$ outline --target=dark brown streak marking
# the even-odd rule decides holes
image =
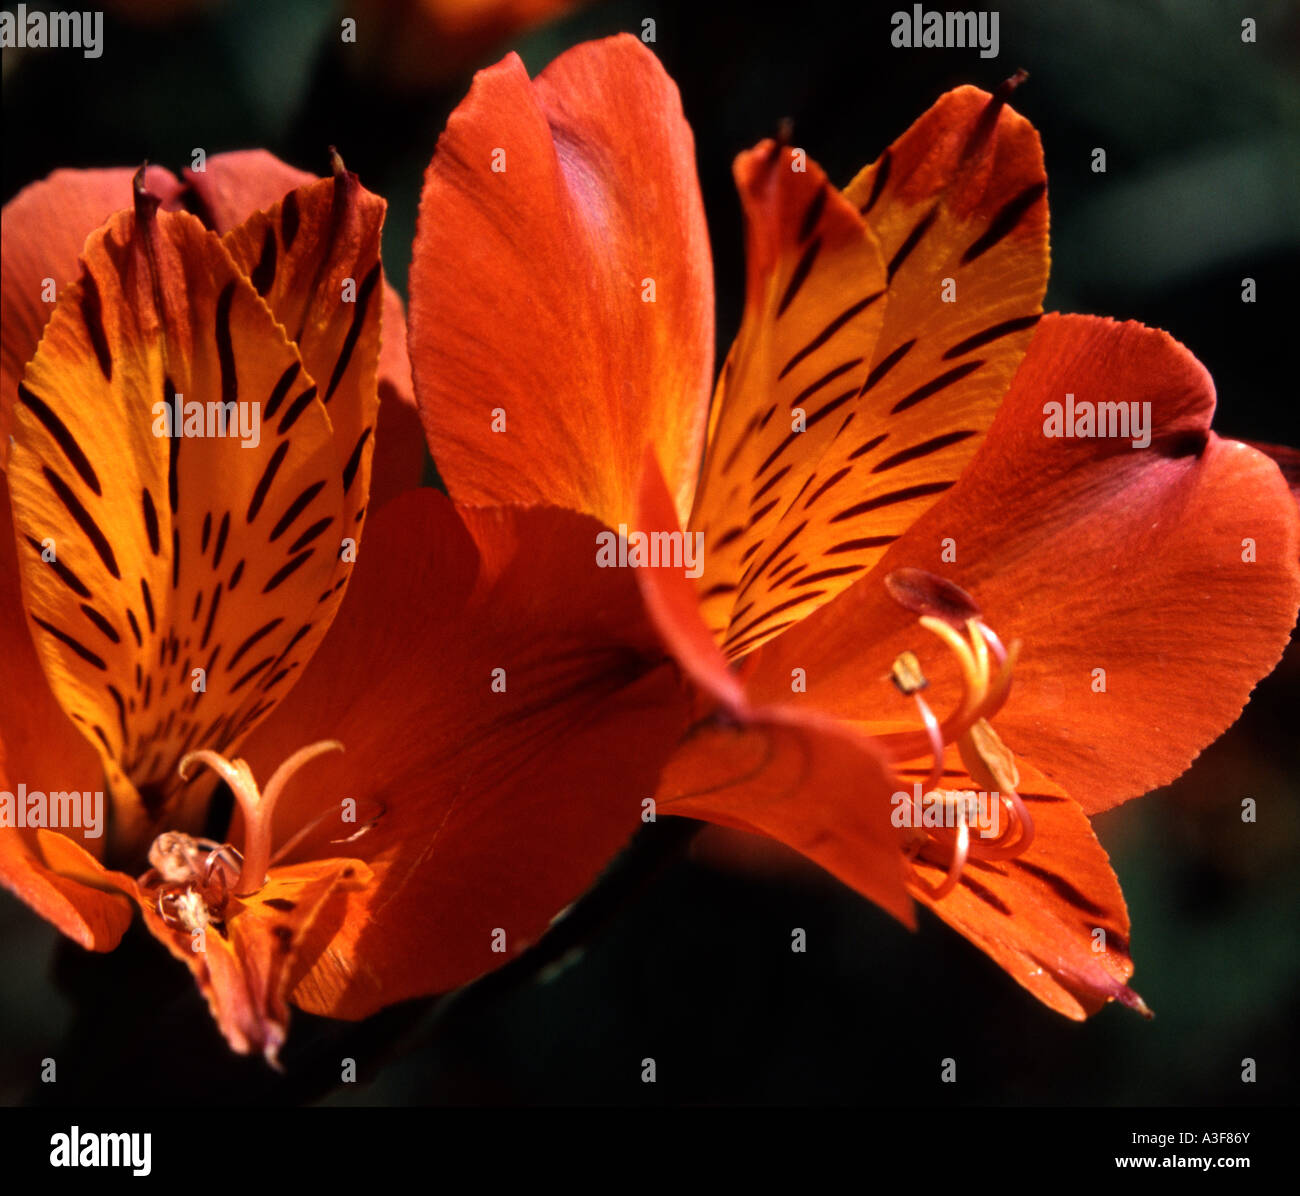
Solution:
[[[284,898],[272,898],[264,901],[263,904],[280,912],[292,912],[296,907],[296,903],[291,900]]]
[[[20,382],[18,388],[19,399],[32,413],[57,443],[67,459],[91,491],[97,496],[102,496],[101,484],[92,466],[76,439],[59,417],[47,404]]]
[[[900,345],[873,367],[862,387],[862,393],[866,393],[879,383],[906,355],[916,343],[916,337]]]
[[[894,405],[891,409],[891,414],[898,414],[914,406],[974,372],[985,364],[984,359],[976,359],[954,367],[913,391]]]
[[[381,276],[381,266],[377,261],[367,275],[363,282],[357,297],[352,321],[324,397],[324,402],[328,404],[345,374],[360,337],[372,297]]]
[[[858,396],[859,390],[855,388],[843,393],[830,401],[807,418],[802,431],[791,431],[779,445],[769,455],[756,472],[755,479],[761,476],[799,437],[842,406]]]
[[[746,526],[746,530],[752,527],[773,510],[779,504],[779,499],[773,499],[754,512],[753,512],[748,521]]]
[[[212,522],[212,516],[211,511],[205,513],[201,534],[201,553],[206,553],[210,539]]]
[[[808,499],[805,505],[805,510],[811,508],[828,490],[839,482],[851,472],[851,467],[845,466],[826,479]]]
[[[247,512],[246,521],[251,524],[257,516],[265,500],[268,491],[289,449],[289,442],[285,441],[278,445],[255,489]]]
[[[280,221],[281,233],[286,253],[290,250],[298,232],[300,217],[296,191],[290,191],[285,197],[281,208]]]
[[[120,732],[124,743],[129,738],[127,730],[126,717],[126,708],[121,694],[114,685],[108,684],[107,689],[114,700],[117,709]]]
[[[798,240],[801,244],[809,239],[819,223],[824,212],[829,195],[828,186],[824,183],[808,207],[802,220],[798,235]]]
[[[294,361],[284,372],[273,389],[262,411],[263,418],[268,421],[273,418],[281,405],[297,375],[300,365]]]
[[[882,473],[912,461],[920,459],[953,445],[969,439],[977,433],[972,430],[962,430],[941,435],[896,453],[877,463],[871,470],[872,474]]]
[[[868,512],[914,499],[940,493],[950,488],[954,484],[953,480],[940,482],[922,484],[887,493],[854,505],[832,517],[829,522],[838,523]]]
[[[736,526],[725,531],[715,542],[713,548],[717,550],[722,548],[738,539],[743,533],[745,529],[741,526]],[[89,591],[87,591],[85,596],[89,597]]]
[[[284,533],[324,487],[325,481],[318,481],[308,486],[289,506],[271,532],[269,538],[269,542],[273,543],[281,537]]]
[[[761,615],[757,616],[742,627],[737,629],[732,635],[744,635],[766,622],[773,616],[791,608],[813,600],[824,595],[827,591],[819,590],[789,598],[769,609]]]
[[[151,633],[156,631],[155,613],[150,590],[146,579],[142,577],[140,580],[141,591],[147,620]]]
[[[197,621],[202,606],[203,596],[203,590],[201,589],[196,592],[190,621],[193,623]]]
[[[294,557],[271,577],[263,588],[262,593],[266,594],[273,591],[314,554],[315,548],[310,548]]]
[[[273,631],[283,622],[283,617],[276,617],[260,627],[248,636],[236,650],[226,667],[228,672],[233,672],[239,662],[251,648]]]
[[[168,494],[171,513],[175,515],[178,509],[179,486],[178,461],[181,439],[177,436],[169,436]],[[176,427],[175,387],[170,378],[164,378],[164,401],[168,408],[169,420],[169,427]]]
[[[703,593],[702,599],[707,599],[735,592],[737,588],[735,584],[729,583],[717,583]]]
[[[857,357],[834,368],[818,379],[804,388],[800,393],[791,400],[790,407],[791,411],[803,405],[805,401],[825,386],[845,373],[862,364],[863,358]]]
[[[55,572],[56,576],[75,593],[81,598],[91,598],[91,592],[69,567],[55,557],[47,562],[43,558],[43,548],[41,543],[33,537],[28,534],[25,538],[34,551],[42,558],[42,563],[48,564]]]
[[[219,581],[214,590],[210,604],[208,617],[206,621],[204,630],[198,646],[200,650],[206,649],[210,638],[214,622],[218,611],[223,590],[222,585]]]
[[[1046,183],[1041,181],[1031,185],[1005,204],[993,218],[987,230],[962,254],[961,265],[968,265],[1010,235],[1023,217],[1045,193]]]
[[[1106,909],[1094,903],[1072,884],[1064,878],[1045,868],[1020,859],[1015,862],[1015,866],[1044,882],[1064,900],[1086,914],[1099,917],[1107,913]]]
[[[268,225],[265,231],[263,246],[258,263],[250,275],[250,280],[259,294],[265,297],[275,279],[277,255],[277,244],[274,230]]]
[[[230,521],[230,512],[226,511],[223,515],[218,531],[213,557],[212,565],[214,570],[219,567],[225,548],[229,531]]]
[[[741,653],[750,647],[754,643],[774,636],[779,632],[792,625],[799,620],[792,619],[781,622],[754,635],[728,645],[728,651],[733,656]]]
[[[1010,907],[994,892],[968,874],[961,876],[960,883],[969,889],[973,895],[1005,916],[1011,916],[1012,912]]]
[[[105,567],[115,580],[121,580],[121,576],[112,548],[98,525],[65,482],[46,466],[42,466],[43,475],[92,544]]]
[[[315,398],[317,392],[315,386],[310,386],[297,397],[286,412],[277,427],[277,435],[283,435],[291,429],[301,415]]]
[[[837,544],[827,549],[824,554],[828,556],[842,553],[886,547],[898,539],[899,535],[881,535],[875,536],[851,539]]]
[[[142,647],[142,636],[140,628],[134,612],[128,607],[126,612],[128,623],[135,639],[138,647]]]
[[[242,577],[245,562],[242,558],[236,565],[232,572],[228,588],[230,592],[235,589]]]
[[[342,476],[344,495],[348,493],[358,471],[364,447],[372,433],[372,429],[368,426],[362,432],[344,468]]]
[[[867,201],[859,210],[861,215],[865,215],[870,212],[882,194],[890,175],[892,164],[892,152],[887,148],[882,155],[873,180],[872,189]]]
[[[89,620],[114,644],[120,643],[121,639],[120,635],[110,621],[97,610],[88,604],[82,603],[79,607]]]
[[[333,523],[333,516],[328,516],[319,520],[304,531],[288,550],[290,554],[297,553],[316,538]]]
[[[807,526],[808,521],[804,520],[793,529],[769,555],[755,571],[745,579],[740,591],[744,593],[757,580],[791,543],[798,537]]]
[[[1042,319],[1040,314],[1011,319],[991,326],[955,344],[942,355],[942,360],[951,360],[977,348],[979,348],[1005,336],[1033,327]]]
[[[798,364],[825,344],[849,322],[882,296],[886,292],[882,290],[874,293],[853,304],[828,324],[819,334],[793,355],[783,368],[778,376],[778,381],[784,379]]]
[[[238,397],[238,383],[230,323],[231,310],[235,293],[235,283],[230,281],[221,292],[216,309],[216,335],[220,372],[221,400],[223,404],[236,402]]]
[[[236,680],[231,687],[231,694],[236,692],[261,672],[273,663],[274,656],[265,656]]]
[[[869,440],[850,453],[848,457],[850,461],[856,460],[860,457],[870,452],[881,445],[888,437],[888,432],[875,437]]]
[[[93,275],[88,271],[84,271],[82,279],[82,290],[80,300],[81,310],[99,366],[106,380],[112,382],[112,360],[107,338],[103,323],[103,309],[98,287]]]
[[[869,566],[865,564],[859,564],[829,568],[812,573],[796,582],[795,588],[863,571]]]
[[[819,236],[811,242],[797,263],[777,308],[776,317],[778,320],[789,307],[808,278],[822,244]]]
[[[790,472],[791,466],[787,465],[775,472],[751,497],[751,505],[757,502],[774,486],[784,477]]]
[[[938,204],[920,219],[891,259],[887,268],[887,282],[892,283],[893,278],[912,253],[928,231],[938,214]]]
[[[33,620],[48,633],[65,644],[86,662],[103,671],[107,671],[107,664],[101,657],[87,648],[74,637],[38,616],[33,615]]]

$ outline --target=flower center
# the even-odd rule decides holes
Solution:
[[[141,888],[152,895],[159,914],[167,925],[193,930],[222,919],[230,896],[243,897],[253,895],[264,886],[272,859],[272,820],[275,804],[291,778],[308,762],[326,752],[344,750],[337,740],[325,740],[304,747],[285,760],[260,790],[245,760],[231,760],[207,749],[189,753],[179,761],[178,771],[185,780],[193,763],[208,765],[226,782],[243,812],[245,825],[242,852],[233,846],[170,831],[157,836],[147,854],[151,867],[140,879]],[[308,826],[281,849],[282,853],[295,843]]]
[[[1017,790],[1019,775],[1014,757],[990,724],[1008,697],[1019,643],[1005,649],[996,633],[984,623],[971,596],[952,583],[916,569],[902,569],[886,577],[886,586],[897,602],[918,614],[919,625],[937,637],[956,657],[963,679],[962,699],[946,718],[939,719],[921,693],[928,685],[915,654],[903,651],[893,663],[892,677],[897,688],[915,703],[924,731],[885,736],[883,742],[894,761],[912,760],[929,753],[932,763],[926,782],[916,787],[935,816],[911,820],[905,835],[905,850],[909,861],[923,860],[946,869],[944,880],[934,886],[913,867],[913,882],[935,900],[943,897],[956,886],[969,859],[1010,859],[1020,855],[1032,844],[1035,832],[1031,816]],[[941,788],[945,746],[955,743],[969,775],[981,789],[976,793]]]

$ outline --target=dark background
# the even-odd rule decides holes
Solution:
[[[444,1007],[417,1001],[353,1027],[294,1014],[283,1079],[226,1051],[188,975],[136,926],[117,952],[95,957],[65,942],[12,898],[0,897],[0,1103],[406,1102],[1248,1104],[1295,1100],[1300,976],[1297,936],[1300,653],[1294,647],[1236,726],[1175,785],[1096,820],[1130,904],[1137,987],[1158,1015],[1151,1024],[1115,1006],[1081,1026],[1044,1010],[977,950],[926,914],[916,936],[814,869],[772,868],[707,837],[645,884],[558,974],[509,976]],[[1300,264],[1300,7],[1289,0],[1024,0],[1000,3],[1000,52],[893,49],[889,14],[909,5],[804,1],[768,12],[752,3],[618,3],[592,5],[512,42],[534,73],[572,43],[657,21],[655,49],[679,85],[692,124],[713,240],[722,352],[738,324],[743,282],[740,217],[729,174],[732,156],[792,117],[797,141],[843,185],[946,89],[968,81],[990,89],[1020,66],[1031,74],[1013,102],[1041,131],[1050,179],[1053,266],[1047,308],[1136,318],[1168,330],[1195,351],[1217,380],[1221,434],[1298,444],[1295,284]],[[103,58],[89,62],[73,51],[3,52],[3,199],[56,167],[159,163],[179,172],[192,152],[265,146],[301,168],[324,172],[331,143],[368,186],[390,200],[385,267],[404,289],[420,179],[446,115],[496,49],[422,86],[390,78],[365,4],[230,0],[150,24],[109,12]],[[342,16],[359,18],[358,46],[338,44]],[[338,1084],[342,1056],[357,1059],[358,1083]],[[43,1057],[58,1061],[57,1085],[36,1082]],[[958,1083],[938,1082],[942,1057],[957,1059]],[[1258,824],[1241,824],[1240,801],[1258,799]],[[808,953],[790,952],[793,926],[807,929]],[[657,1083],[641,1083],[641,1058],[657,1059]],[[1244,16],[1258,21],[1258,43],[1241,43]],[[1241,303],[1242,278],[1256,279],[1258,302]],[[1258,1082],[1241,1083],[1243,1058],[1256,1059]],[[1106,149],[1107,173],[1091,172],[1093,148]]]

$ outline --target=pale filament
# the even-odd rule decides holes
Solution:
[[[187,771],[193,761],[213,769],[229,786],[244,815],[245,835],[239,874],[233,889],[236,896],[248,896],[263,888],[272,858],[272,818],[276,802],[292,776],[311,760],[329,751],[343,751],[343,745],[335,740],[325,740],[301,748],[282,763],[263,789],[259,789],[246,762],[241,759],[231,761],[213,751],[205,749],[189,753],[179,763],[181,778],[188,779]]]
[[[931,844],[949,851],[946,875],[937,886],[929,883],[913,868],[914,883],[934,899],[942,898],[956,886],[969,859],[1009,859],[1020,855],[1033,843],[1034,822],[1016,789],[1019,779],[1014,760],[988,724],[1009,696],[1012,672],[1020,648],[1016,642],[1007,650],[995,633],[976,618],[966,620],[967,640],[946,621],[925,614],[918,622],[951,649],[962,672],[963,690],[960,702],[948,717],[940,721],[919,691],[912,693],[924,730],[881,736],[881,740],[895,762],[929,754],[932,764],[922,792],[937,796],[956,813],[956,826],[925,827],[925,836],[910,843],[907,854],[914,861]],[[973,780],[998,796],[1004,812],[1003,827],[993,839],[971,836],[962,795],[939,788],[943,775],[945,744],[956,742]]]

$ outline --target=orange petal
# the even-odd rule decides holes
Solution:
[[[24,596],[40,657],[57,698],[102,756],[118,808],[113,832],[122,850],[141,850],[178,787],[176,760],[191,747],[231,748],[271,706],[323,634],[327,604],[348,574],[336,547],[344,496],[328,416],[294,349],[216,237],[186,213],[151,213],[147,196],[136,214],[121,212],[86,242],[82,280],[64,293],[23,381],[9,471]],[[236,400],[250,419],[256,403],[260,421],[248,437],[193,435],[190,410]],[[187,435],[168,436],[167,412],[183,414]],[[48,541],[58,562],[42,559]],[[174,812],[173,828],[189,819]]]
[[[380,237],[386,203],[369,192],[337,158],[334,178],[304,183],[267,209],[255,212],[222,239],[240,271],[248,277],[296,346],[306,371],[315,379],[331,422],[344,496],[342,523],[328,529],[331,541],[359,540],[369,493],[371,463],[379,404],[376,373],[379,353],[382,268],[380,262]]]
[[[281,259],[286,230],[277,218],[253,222],[255,214],[277,209],[289,193],[317,182],[316,176],[294,168],[263,149],[216,154],[207,160],[204,172],[185,171],[186,181],[199,197],[210,226],[226,237],[237,257],[241,245],[252,255],[242,264],[252,272],[265,249],[265,232],[278,227],[276,258]],[[377,372],[380,403],[377,429],[373,437],[369,509],[376,509],[401,491],[420,484],[425,458],[424,437],[415,406],[407,346],[405,308],[396,290],[385,278],[380,328],[380,350]],[[337,277],[347,276],[346,265],[340,275],[338,266],[349,248],[361,248],[360,242],[370,235],[366,227],[382,220],[383,202],[362,189],[349,208],[352,229],[330,244]],[[330,374],[336,357],[329,357],[329,367],[318,366],[306,348],[303,356],[313,376]],[[253,226],[236,238],[230,235],[247,221]],[[319,306],[328,324],[332,314],[327,303]],[[287,317],[271,300],[278,319],[284,324]],[[358,265],[353,276],[360,282],[366,271]],[[356,438],[346,444],[345,462]],[[318,279],[310,282],[320,291]]]
[[[320,921],[329,919],[333,897],[371,883],[370,869],[359,860],[334,858],[271,870],[263,888],[249,898],[230,897],[221,917],[200,928],[167,925],[154,903],[139,895],[147,927],[175,956],[189,967],[221,1031],[232,1049],[241,1054],[259,1052],[274,1066],[278,1066],[278,1052],[285,1039],[289,1022],[288,995],[301,975],[305,958],[317,939]]]
[[[713,308],[710,256],[689,131],[676,89],[652,54],[634,38],[624,35],[570,49],[531,83],[517,55],[477,75],[467,99],[452,114],[426,175],[411,272],[411,355],[419,402],[435,461],[454,498],[466,503],[552,503],[592,514],[612,526],[627,521],[634,504],[645,443],[659,445],[671,491],[683,517],[693,494],[712,366]]]
[[[664,769],[656,799],[661,813],[686,816],[766,836],[792,847],[911,927],[915,918],[905,886],[900,837],[890,823],[889,795],[895,787],[889,768],[867,737],[831,719],[786,708],[771,707],[754,711],[743,725],[709,722],[695,725]]]
[[[23,369],[34,353],[55,301],[78,275],[78,259],[87,236],[114,212],[130,206],[132,168],[55,171],[45,179],[27,186],[5,205],[0,220],[0,256],[5,264],[0,281],[0,469],[8,459],[13,407]],[[182,185],[164,168],[148,167],[147,185],[167,209],[176,207]]]
[[[753,649],[833,597],[866,573],[898,535],[956,481],[993,419],[1039,316],[1048,272],[1046,183],[1039,140],[1031,124],[1005,106],[1009,85],[994,96],[967,86],[946,95],[840,196],[802,152],[766,143],[737,160],[736,174],[747,216],[749,283],[744,322],[718,386],[703,484],[691,523],[706,532],[707,566],[701,584],[708,622],[732,657]]]
[[[779,694],[794,667],[806,668],[810,703],[845,718],[894,718],[904,708],[887,675],[897,653],[922,646],[915,618],[888,599],[883,579],[891,570],[912,565],[951,579],[969,591],[1003,641],[1023,641],[1009,703],[997,718],[997,729],[1010,747],[1066,788],[1089,814],[1171,781],[1238,716],[1254,684],[1277,664],[1295,620],[1300,594],[1300,527],[1295,504],[1276,466],[1261,454],[1208,432],[1215,397],[1209,375],[1187,350],[1161,331],[1089,317],[1046,316],[982,452],[954,490],[899,541],[870,576],[766,649],[750,683],[753,695]],[[1136,450],[1129,439],[1047,438],[1045,403],[1062,402],[1067,392],[1086,402],[1150,402],[1151,446]],[[957,695],[960,688],[948,653],[921,660],[933,693]],[[941,559],[948,540],[957,562]]]
[[[542,933],[552,918],[583,891],[638,825],[658,772],[685,722],[685,704],[670,668],[652,669],[655,642],[629,571],[596,567],[596,521],[555,509],[473,511],[464,523],[443,496],[425,489],[402,496],[376,514],[339,618],[303,680],[243,749],[256,776],[266,775],[302,744],[331,736],[344,743],[344,752],[323,757],[290,783],[276,808],[276,843],[286,843],[307,827],[286,860],[345,853],[365,859],[376,875],[371,887],[349,895],[341,927],[295,994],[295,1003],[313,1012],[356,1018],[399,999],[453,988],[506,961]],[[344,821],[342,801],[355,801],[355,821]]]
[[[1023,763],[1019,792],[1034,821],[1035,838],[1022,855],[1010,860],[968,860],[955,889],[936,901],[915,885],[913,895],[1002,966],[1014,979],[1052,1009],[1080,1021],[1113,999],[1149,1015],[1142,999],[1127,986],[1134,969],[1129,953],[1130,926],[1124,898],[1106,856],[1082,810],[1058,787]],[[979,787],[962,768],[954,749],[943,783],[946,789],[975,793]],[[914,867],[932,887],[945,876],[945,868],[918,859]],[[910,771],[902,770],[904,794],[929,771],[929,763]]]

